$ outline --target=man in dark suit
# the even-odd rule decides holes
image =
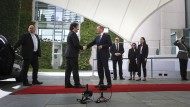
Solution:
[[[97,62],[98,70],[99,80],[100,78],[98,86],[101,85],[102,85],[105,83],[103,82],[104,78],[104,69],[105,71],[105,75],[107,79],[107,84],[108,82],[107,86],[110,87],[112,86],[110,72],[108,64],[108,62],[110,55],[109,48],[111,45],[112,44],[111,39],[109,34],[103,33],[104,31],[104,27],[102,26],[98,26],[97,29],[98,36],[90,43],[87,46],[87,48],[89,48],[96,44],[97,46]]]
[[[66,63],[65,80],[65,88],[84,88],[80,83],[79,75],[78,70],[78,61],[79,51],[80,49],[83,50],[83,45],[82,47],[79,43],[79,39],[76,33],[78,32],[79,28],[79,27],[78,23],[74,23],[76,22],[72,23],[71,23],[70,27],[70,31],[67,38],[67,46],[65,54],[66,54]],[[74,85],[76,86],[74,86],[70,83],[70,79],[71,73],[73,70],[73,78],[75,83]]]
[[[41,55],[40,41],[37,34],[35,34],[35,27],[34,25],[30,25],[28,29],[28,33],[24,34],[15,45],[14,48],[15,51],[21,44],[22,46],[22,48],[21,53],[24,60],[23,66],[22,69],[21,74],[23,78],[23,85],[26,86],[31,86],[31,84],[29,84],[27,77],[27,75],[30,63],[32,65],[33,71],[32,80],[33,78],[32,84],[42,84],[42,82],[39,82],[37,78],[38,78],[38,67],[39,69],[38,57],[42,56]]]
[[[122,61],[123,59],[122,55],[124,52],[123,44],[121,43],[119,43],[119,37],[116,37],[115,39],[115,43],[113,43],[110,49],[111,54],[112,54],[111,58],[113,63],[114,79],[112,80],[117,80],[117,63],[118,61],[119,68],[119,72],[120,80],[125,80],[123,77],[122,65]]]

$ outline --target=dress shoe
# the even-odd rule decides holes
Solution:
[[[95,85],[95,88],[99,88],[100,85],[98,84],[99,85]]]
[[[67,85],[65,85],[65,88],[73,88],[75,87],[71,84]]]
[[[146,81],[145,77],[142,81]]]
[[[95,88],[99,88],[100,86],[101,85],[105,85],[103,84],[102,84],[95,85]]]
[[[182,81],[189,81],[189,79],[185,78],[186,79],[182,79]]]
[[[141,81],[141,78],[140,78],[135,81]]]
[[[117,80],[117,78],[113,78],[113,80]]]
[[[107,88],[111,88],[112,86],[112,84],[108,84],[107,87]]]
[[[82,86],[80,83],[79,85],[75,85],[74,88],[85,88],[85,86]]]
[[[127,79],[130,80],[132,80],[132,78]]]
[[[32,86],[32,84],[27,83],[23,83],[23,86]]]
[[[34,85],[38,85],[43,84],[43,82],[35,81],[33,81],[32,84]]]
[[[120,80],[124,80],[126,79],[122,77],[121,79],[120,77]]]

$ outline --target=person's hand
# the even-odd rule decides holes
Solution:
[[[118,56],[122,55],[120,54],[122,53],[118,53]]]
[[[83,51],[86,51],[87,50],[87,46],[83,46]]]
[[[128,63],[130,63],[130,60],[128,60]]]
[[[119,56],[119,54],[117,53],[115,53],[115,56]]]
[[[102,49],[102,45],[100,45],[99,44],[98,49]]]
[[[145,63],[147,60],[147,58],[145,58]]]

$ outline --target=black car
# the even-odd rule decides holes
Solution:
[[[17,52],[15,53],[13,49],[7,40],[4,36],[0,35],[0,80],[11,78],[15,78],[17,82],[21,82],[22,81],[21,70],[23,61],[22,58]]]

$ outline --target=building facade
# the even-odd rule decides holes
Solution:
[[[40,38],[44,41],[51,41],[53,46],[52,51],[52,64],[53,68],[60,68],[60,67],[62,63],[62,54],[65,54],[63,53],[62,52],[62,43],[66,42],[67,40],[67,36],[69,32],[69,27],[72,22],[78,22],[79,24],[83,22],[83,17],[73,12],[66,10],[62,8],[58,7],[52,5],[37,1],[34,0],[34,19],[36,23],[37,28],[37,32]],[[79,31],[79,35],[80,37],[80,33]]]

